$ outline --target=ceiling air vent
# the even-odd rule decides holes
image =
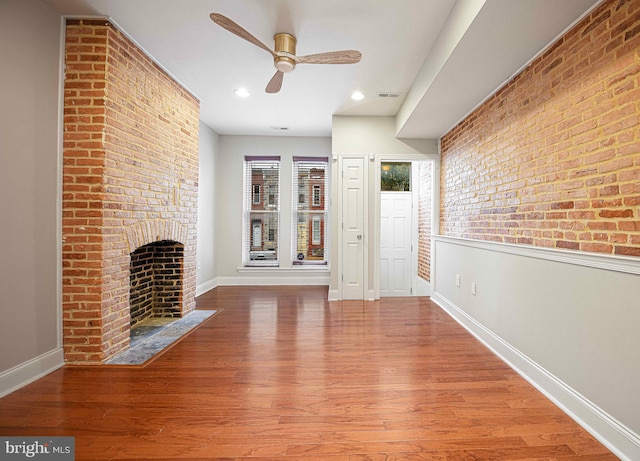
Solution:
[[[288,127],[276,126],[270,126],[270,129],[276,131],[288,131],[289,129]]]
[[[399,98],[401,94],[400,92],[379,92],[378,95],[379,98]]]

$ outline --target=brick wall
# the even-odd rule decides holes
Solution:
[[[432,186],[433,162],[418,162],[418,188],[419,186],[418,195],[418,276],[427,281],[430,281],[431,234],[432,194]]]
[[[442,138],[441,191],[441,231],[443,235],[621,255],[640,256],[640,1],[608,0],[601,5],[533,62],[520,74]]]
[[[184,244],[183,298],[182,314],[195,308],[195,291],[199,102],[166,74],[117,29],[105,21],[87,20],[68,20],[66,31],[66,59],[64,127],[63,208],[63,315],[65,359],[70,362],[101,363],[129,345],[129,271],[130,253],[140,246],[159,240],[170,240]]]

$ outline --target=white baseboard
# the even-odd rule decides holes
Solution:
[[[196,288],[196,296],[199,296],[215,288],[219,285],[217,278],[215,278],[202,283],[197,285]]]
[[[64,355],[62,347],[53,350],[5,371],[0,374],[0,398],[13,392],[62,367],[64,364]]]
[[[530,383],[622,460],[627,461],[640,460],[640,436],[622,424],[614,418],[563,382],[471,317],[463,310],[435,291],[430,298],[453,318],[519,374]]]

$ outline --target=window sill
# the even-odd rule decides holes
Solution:
[[[263,266],[248,266],[238,267],[237,270],[239,272],[255,272],[259,271],[278,272],[285,272],[289,271],[293,272],[304,271],[314,271],[324,273],[330,272],[328,264],[324,264],[310,265],[296,265],[289,267]]]

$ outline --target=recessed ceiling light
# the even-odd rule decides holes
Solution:
[[[358,101],[364,99],[364,95],[363,93],[359,91],[356,91],[352,93],[351,98]]]
[[[246,98],[250,96],[250,93],[244,88],[239,88],[235,90],[234,91],[234,92],[237,96],[242,98]]]

